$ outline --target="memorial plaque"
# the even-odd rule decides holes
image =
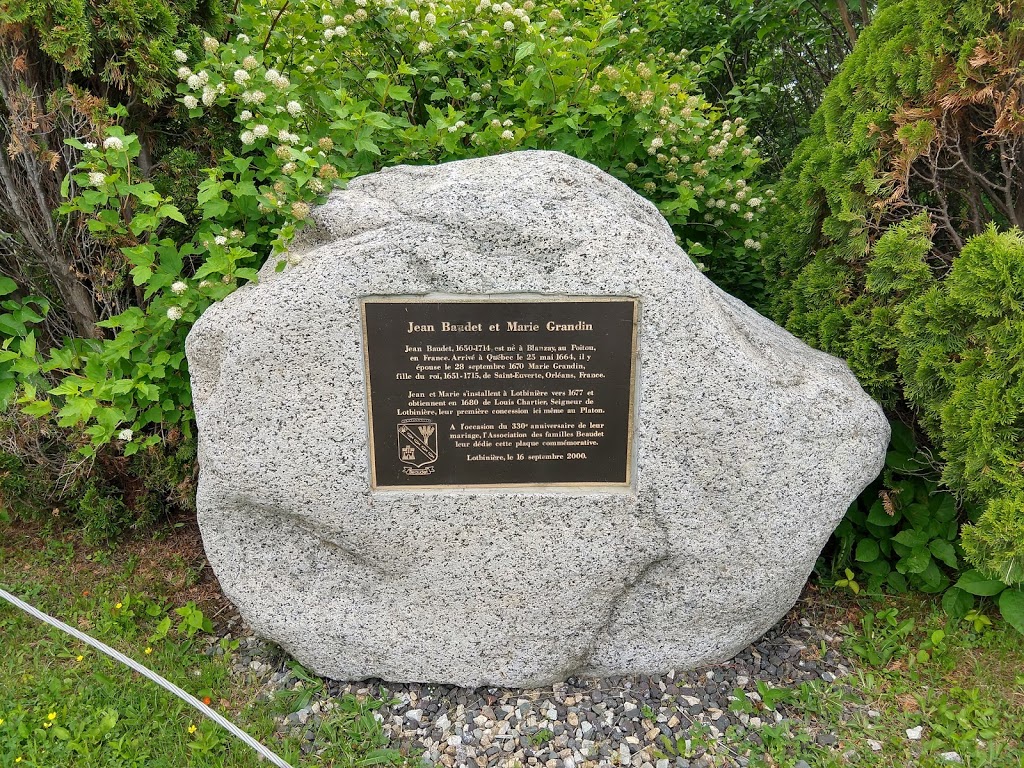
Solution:
[[[386,297],[363,299],[363,329],[369,418],[371,479],[373,488],[549,486],[626,486],[631,483],[632,423],[636,370],[637,299],[626,297],[507,298],[485,299],[425,299],[417,297]]]

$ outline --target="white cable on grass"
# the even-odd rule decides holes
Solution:
[[[67,633],[133,669],[192,706],[248,745],[260,755],[280,768],[293,768],[290,764],[198,699],[159,675],[114,649],[76,629],[42,612],[0,588],[1,597],[30,615],[50,625]]]

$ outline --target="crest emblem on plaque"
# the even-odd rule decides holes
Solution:
[[[403,464],[402,473],[411,476],[419,476],[431,474],[434,470],[433,464],[438,459],[437,423],[424,419],[404,419],[397,425],[399,458]]]

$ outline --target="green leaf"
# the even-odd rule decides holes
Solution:
[[[877,542],[873,539],[866,538],[860,540],[857,545],[855,557],[856,561],[864,563],[875,561],[879,555],[879,547]]]
[[[12,314],[4,314],[0,316],[0,334],[5,336],[18,337],[23,336],[27,330],[26,326]]]
[[[218,198],[210,201],[202,205],[203,215],[205,219],[215,219],[224,215],[229,210],[229,204],[227,200]]]
[[[19,351],[23,357],[33,358],[36,353],[36,344],[34,332],[28,332],[22,340],[19,349]]]
[[[916,530],[908,529],[900,532],[896,535],[892,537],[893,541],[913,549],[918,549],[927,545],[928,541],[928,535]]]
[[[954,546],[949,542],[943,539],[934,539],[928,544],[929,548],[933,555],[951,568],[955,569],[958,567],[958,563]]]
[[[0,296],[7,295],[17,290],[17,283],[9,277],[4,276],[0,276]]]
[[[950,581],[943,573],[934,559],[929,558],[927,567],[918,575],[919,585],[919,589],[923,592],[933,594],[944,592],[950,585]]]
[[[530,41],[526,41],[517,46],[515,56],[514,63],[519,63],[524,58],[533,54],[536,48],[535,42]]]
[[[80,396],[67,399],[64,406],[59,412],[59,416],[58,425],[64,427],[73,427],[89,419],[93,412],[97,406],[97,400],[87,397]]]
[[[921,547],[914,550],[908,555],[900,560],[897,565],[897,569],[902,573],[918,574],[924,572],[932,561],[932,557],[930,552],[926,547]]]
[[[173,204],[164,204],[157,210],[156,215],[159,217],[166,217],[183,224],[187,222],[182,213]]]
[[[151,279],[153,273],[150,267],[141,265],[132,269],[130,272],[133,278],[134,285],[141,286]]]
[[[887,578],[887,582],[893,590],[899,593],[905,593],[908,589],[908,583],[905,577],[900,573],[896,571],[891,571]]]
[[[1006,589],[1001,595],[999,599],[999,607],[1003,618],[1020,633],[1024,634],[1024,589],[1019,587],[1012,589]]]
[[[860,563],[861,570],[868,574],[885,577],[891,570],[890,565],[883,557],[872,561]]]
[[[880,527],[890,527],[896,524],[900,520],[901,516],[898,510],[893,515],[889,515],[886,511],[881,500],[877,500],[872,506],[867,517],[867,522]]]
[[[926,531],[931,521],[931,516],[928,507],[923,504],[915,503],[909,505],[902,510],[904,517],[910,521],[912,528],[922,531]]]
[[[1007,586],[1002,582],[997,580],[989,579],[976,569],[972,569],[962,574],[955,586],[974,595],[983,596],[994,596],[1004,590]]]
[[[931,510],[931,514],[938,520],[944,523],[947,523],[955,519],[957,512],[955,500],[951,494],[945,493],[941,493],[933,497],[929,504]]]
[[[891,443],[892,449],[906,455],[914,455],[917,451],[917,446],[912,430],[900,422],[891,422]]]
[[[51,403],[48,399],[30,403],[22,407],[22,412],[29,416],[37,417],[41,417],[50,413],[52,409]]]
[[[896,451],[890,451],[886,457],[886,467],[894,471],[901,473],[913,472],[921,469],[922,465],[914,456],[907,455]]]
[[[166,637],[171,628],[171,623],[170,616],[164,616],[163,620],[158,624],[156,629],[152,635],[148,639],[152,643],[162,640]]]
[[[0,409],[6,409],[12,396],[13,396],[17,387],[16,381],[12,378],[7,379],[0,379]]]
[[[357,138],[354,142],[354,146],[356,150],[371,153],[375,155],[380,155],[381,153],[380,149],[374,142],[367,138]]]
[[[960,620],[973,608],[975,600],[973,595],[958,587],[954,586],[947,590],[942,599],[942,605],[943,609],[947,615],[956,620]]]

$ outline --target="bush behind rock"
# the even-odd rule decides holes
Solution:
[[[182,342],[193,321],[210,305],[254,277],[265,259],[279,257],[314,205],[338,182],[396,163],[434,163],[519,149],[556,149],[592,161],[656,202],[694,258],[707,258],[734,290],[756,294],[760,220],[765,198],[751,179],[760,159],[742,118],[727,119],[700,91],[700,68],[679,54],[648,55],[610,7],[581,4],[458,2],[440,5],[370,0],[337,3],[305,0],[270,9],[259,2],[240,2],[226,34],[200,36],[194,45],[159,52],[162,83],[178,82],[172,117],[187,139],[165,150],[157,173],[148,168],[148,143],[130,127],[130,114],[118,101],[93,103],[95,119],[63,143],[69,171],[63,182],[64,203],[51,216],[76,226],[98,261],[90,269],[116,290],[116,304],[94,309],[90,332],[56,343],[45,324],[65,307],[57,295],[37,311],[21,285],[11,284],[6,308],[24,318],[5,330],[6,346],[0,354],[0,396],[51,430],[101,476],[88,503],[102,531],[112,531],[132,519],[117,506],[143,498],[110,457],[166,457],[169,446],[194,442],[193,413]],[[181,482],[157,483],[162,498]],[[186,467],[171,464],[170,475],[188,477]],[[151,468],[136,478],[146,483],[159,474]]]
[[[1024,405],[1020,362],[1024,332],[1024,251],[1021,231],[1024,194],[1017,95],[1024,86],[1020,68],[1024,17],[1017,2],[999,6],[979,0],[892,0],[883,5],[828,89],[812,124],[812,135],[801,144],[785,174],[766,249],[767,308],[783,325],[816,346],[846,358],[862,383],[899,418],[917,422],[938,452],[943,482],[967,504],[978,503],[984,510],[964,531],[962,543],[970,562],[1010,584],[1024,582]]]

